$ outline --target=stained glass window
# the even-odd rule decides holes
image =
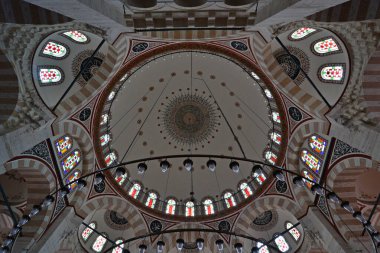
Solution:
[[[253,192],[250,186],[245,182],[244,182],[240,184],[239,188],[241,191],[245,199],[246,198],[247,198],[253,194]]]
[[[63,170],[63,174],[66,175],[78,165],[81,159],[81,155],[79,151],[80,150],[75,150],[69,154],[62,162],[61,160],[61,165]]]
[[[281,136],[280,134],[276,132],[272,132],[270,135],[271,140],[275,142],[276,144],[280,145],[281,143]]]
[[[89,224],[89,227],[86,227],[83,231],[81,235],[83,240],[86,241],[87,241],[90,236],[93,232],[93,229],[96,229],[96,224],[93,222]]]
[[[319,174],[321,168],[321,164],[320,160],[307,151],[306,150],[302,150],[301,156],[301,160],[312,170],[317,174]]]
[[[206,215],[211,215],[215,213],[213,202],[211,199],[207,199],[203,201],[204,209]]]
[[[256,182],[260,185],[262,185],[267,178],[266,178],[265,174],[261,171],[259,172],[257,172],[253,173],[253,176]]]
[[[61,71],[55,68],[40,68],[39,71],[39,79],[42,84],[49,84],[60,83],[61,79],[62,79],[62,75]]]
[[[275,235],[275,243],[278,249],[282,252],[287,252],[290,248],[284,237],[280,235]]]
[[[128,193],[131,197],[136,199],[137,198],[139,193],[141,189],[141,185],[138,183],[134,183],[130,189]]]
[[[269,253],[269,250],[267,246],[265,245],[266,246],[262,246],[264,245],[263,243],[258,241],[257,244],[258,249],[259,247],[259,253]]]
[[[265,89],[264,92],[267,97],[268,98],[272,99],[273,97],[272,93],[268,90],[270,89]]]
[[[289,230],[289,232],[295,240],[295,241],[299,241],[297,240],[299,239],[301,235],[299,231],[296,227],[293,227],[293,228]],[[288,222],[286,224],[286,229],[288,229],[292,227],[293,225],[292,223]]]
[[[316,182],[316,180],[314,176],[310,173],[305,170],[302,171],[303,176],[313,181],[314,182]],[[311,182],[304,179],[303,179],[306,185],[309,189],[315,184],[313,183],[311,183]]]
[[[101,115],[101,120],[100,125],[103,125],[107,123],[109,117],[108,114],[105,114]]]
[[[271,150],[270,152],[269,150],[265,152],[265,158],[269,163],[274,164],[277,162],[277,155],[275,155]]]
[[[307,36],[315,32],[316,30],[317,29],[306,27],[302,27],[295,31],[291,34],[291,38],[294,40],[298,40]]]
[[[73,143],[72,138],[71,138],[67,136],[64,136],[60,138],[55,142],[55,144],[57,151],[59,157],[60,155],[60,157],[66,154],[72,147]]]
[[[68,51],[66,47],[61,44],[51,41],[49,41],[44,48],[42,52],[43,55],[51,56],[53,57],[60,58],[64,57],[67,53]]]
[[[70,183],[71,182],[78,179],[81,175],[82,174],[78,171],[76,171],[70,175],[66,180],[66,184]],[[68,186],[70,191],[74,190],[77,186],[77,182],[73,183]]]
[[[251,72],[251,74],[256,80],[260,80],[259,76],[254,72]]]
[[[99,235],[96,239],[92,246],[92,249],[96,252],[101,252],[105,245],[107,241],[105,233],[104,235]]]
[[[344,74],[344,67],[341,65],[336,65],[332,66],[328,66],[322,67],[320,71],[320,75],[323,80],[330,81],[339,81],[343,80]]]
[[[315,152],[321,155],[324,155],[327,145],[327,140],[319,136],[315,135],[314,135],[309,138],[309,147]]]
[[[158,198],[156,193],[150,192],[148,195],[148,197],[145,203],[146,206],[151,208],[155,208],[154,207],[156,203],[157,199]]]
[[[227,207],[228,208],[235,206],[236,206],[236,202],[234,197],[231,192],[226,192],[223,196],[224,199]]]
[[[111,138],[110,134],[105,134],[100,137],[101,146],[105,146],[111,139]]]
[[[174,199],[169,199],[167,202],[166,208],[165,211],[166,214],[174,215],[175,214],[176,202]]]
[[[78,31],[73,30],[73,31],[64,32],[63,34],[70,38],[71,39],[75,41],[80,43],[84,43],[87,42],[88,38],[83,34]]]
[[[118,176],[116,176],[116,174],[114,178],[116,182],[120,185],[122,185],[125,181],[128,176],[127,172],[125,172],[124,175]]]
[[[185,216],[188,217],[193,217],[195,215],[194,210],[194,202],[190,201],[188,201],[187,203],[186,201],[185,207],[186,205],[186,209]]]
[[[121,245],[117,247],[112,250],[112,253],[121,253],[123,252],[124,244],[119,244]],[[119,239],[114,243],[118,244],[123,242],[123,240],[121,239]]]
[[[116,154],[113,152],[109,153],[105,158],[105,161],[108,167],[109,166],[117,159],[117,158]]]
[[[115,91],[111,91],[109,95],[108,96],[107,100],[110,101],[115,97],[116,93]]]
[[[323,40],[322,40],[315,43],[313,47],[315,51],[319,54],[325,54],[330,53],[335,51],[339,51],[339,48],[336,42],[332,38],[328,38]]]
[[[272,112],[272,117],[273,121],[277,123],[281,123],[280,114],[277,112]]]

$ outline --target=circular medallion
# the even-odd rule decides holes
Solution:
[[[98,70],[101,65],[103,62],[103,60],[97,57],[88,57],[90,58],[86,58],[81,64],[81,69],[83,69],[81,73],[81,75],[85,81],[89,81]]]
[[[275,187],[276,187],[277,192],[282,193],[286,192],[287,190],[287,183],[283,181],[278,180],[276,183]]]
[[[97,193],[102,193],[105,189],[105,183],[103,180],[102,182],[96,185],[94,185],[94,188]]]
[[[111,211],[110,214],[110,218],[113,223],[120,225],[124,225],[128,223],[127,219],[121,216],[116,212],[115,211]]]
[[[148,43],[144,42],[140,43],[139,43],[134,46],[133,45],[132,51],[138,53],[136,52],[141,52],[148,48]]]
[[[87,108],[83,109],[80,113],[79,118],[81,121],[85,121],[90,117],[91,113],[91,109],[90,108]]]
[[[297,48],[293,47],[288,47],[289,53],[291,54],[289,54],[283,50],[281,50],[276,53],[274,53],[276,59],[283,69],[286,74],[298,85],[300,85],[303,81],[305,79],[305,75],[301,72],[301,67],[306,73],[309,71],[310,65],[308,56],[301,50]]]
[[[152,232],[159,232],[162,230],[162,226],[163,227],[161,222],[157,220],[153,220],[150,224],[150,228]]]
[[[288,110],[290,116],[293,120],[298,121],[302,120],[302,114],[300,110],[298,108],[294,107],[290,107]]]
[[[229,222],[224,220],[225,221],[221,221],[218,225],[218,229],[221,231],[227,232],[230,231],[230,227],[231,227]]]
[[[216,129],[217,121],[217,113],[214,105],[204,98],[200,96],[187,94],[176,97],[167,105],[163,113],[163,117],[164,129],[170,136],[174,140],[179,144],[186,145],[195,145],[199,143],[204,142],[209,138]]]
[[[261,225],[265,225],[271,222],[273,216],[271,211],[265,211],[265,212],[261,214],[256,218],[254,219],[253,224],[263,226]]]
[[[231,46],[237,50],[241,51],[245,51],[249,49],[248,48],[247,45],[239,41],[232,41],[231,44]]]

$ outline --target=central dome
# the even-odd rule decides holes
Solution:
[[[133,201],[139,200],[145,206],[165,212],[169,200],[173,200],[178,206],[172,217],[176,214],[183,216],[186,208],[193,205],[196,210],[194,216],[199,216],[205,210],[199,207],[205,202],[214,204],[215,212],[220,212],[233,207],[256,193],[263,184],[252,178],[252,162],[239,161],[240,168],[238,172],[230,169],[231,160],[223,156],[244,157],[256,160],[277,163],[281,161],[281,153],[286,141],[281,135],[285,120],[282,116],[282,106],[276,103],[278,95],[272,87],[267,85],[260,70],[254,66],[249,70],[226,56],[203,51],[185,51],[181,50],[153,56],[138,67],[124,68],[118,76],[123,77],[107,88],[97,116],[99,120],[99,131],[95,141],[102,150],[100,155],[101,167],[133,160],[153,158],[146,162],[147,169],[142,174],[136,163],[126,166],[128,173],[127,179],[115,179],[114,171],[108,175],[120,194]],[[216,170],[209,170],[206,164],[211,157],[216,161]],[[159,167],[162,160],[167,160],[171,165],[167,171]],[[191,174],[183,161],[190,157],[193,165]],[[230,193],[234,200],[226,205],[224,199],[225,193]],[[242,186],[248,185],[250,189],[242,193]],[[260,180],[270,178],[266,173]],[[201,155],[196,158],[191,155]]]

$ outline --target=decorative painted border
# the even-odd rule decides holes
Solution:
[[[343,53],[343,49],[341,45],[337,40],[337,39],[332,36],[327,36],[316,40],[311,43],[310,48],[310,49],[315,55],[320,56],[326,56],[336,54]],[[334,40],[334,41],[337,45],[339,50],[330,52],[324,53],[318,53],[314,48],[315,44],[323,40],[330,39],[330,38]]]
[[[294,32],[303,27],[298,27],[298,28],[291,31],[287,37],[289,41],[301,41],[321,31],[322,30],[317,28],[311,27],[309,27],[315,29],[317,30],[299,39],[293,39],[291,36]]]
[[[42,57],[48,58],[56,60],[62,60],[68,57],[70,53],[70,47],[66,44],[62,42],[54,40],[48,39],[43,45],[39,53],[39,56]],[[63,46],[66,48],[67,52],[63,57],[57,57],[50,55],[44,54],[43,52],[45,48],[49,42],[51,42],[62,45]]]
[[[66,31],[62,31],[62,32],[58,34],[61,36],[75,43],[80,44],[87,44],[91,42],[91,38],[85,33],[83,31],[79,31],[78,29],[78,31],[87,37],[87,41],[85,42],[79,42],[64,34],[66,32],[71,31],[73,30],[64,30]]]
[[[329,64],[324,64],[319,67],[317,73],[317,75],[320,81],[324,83],[342,84],[344,84],[345,80],[346,73],[347,69],[346,68],[346,64],[344,63],[327,63]],[[334,81],[328,80],[323,79],[320,73],[323,68],[329,66],[342,66],[343,68],[343,76],[342,80],[338,81]]]
[[[53,65],[39,65],[41,66],[37,66],[37,68],[36,79],[37,79],[40,86],[43,87],[59,85],[63,83],[65,78],[65,76],[64,72],[60,67]],[[56,82],[44,83],[41,82],[39,74],[40,70],[44,68],[56,69],[59,70],[61,73],[61,77],[60,81]]]

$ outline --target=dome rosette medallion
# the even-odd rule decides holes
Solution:
[[[243,152],[254,154],[251,158],[260,161],[266,161],[264,150],[271,150],[276,157],[275,165],[282,165],[287,137],[287,125],[284,108],[277,92],[269,80],[256,65],[229,49],[209,44],[195,42],[167,45],[142,53],[131,63],[127,63],[113,78],[101,97],[94,115],[94,140],[99,167],[104,167],[128,161],[153,157],[162,157],[181,154],[182,158],[166,159],[170,164],[169,169],[162,172],[159,159],[146,162],[146,168],[133,164],[124,167],[130,172],[121,186],[116,181],[114,168],[105,174],[118,193],[145,211],[163,216],[167,219],[210,219],[216,216],[222,216],[238,210],[241,205],[245,205],[267,186],[272,178],[264,171],[263,182],[258,183],[252,176],[252,163],[241,161],[240,172],[247,179],[243,184],[229,166],[230,160],[216,158],[217,166],[214,172],[210,171],[206,165],[208,159],[191,157],[193,163],[194,187],[194,197],[190,199],[190,174],[184,163],[187,154],[227,155],[243,157]],[[220,190],[216,185],[214,173],[219,173]],[[274,131],[277,135],[275,144],[270,136]],[[133,189],[135,182],[139,182],[139,192]],[[104,136],[112,136],[104,146]],[[227,191],[232,193],[227,200],[224,196]],[[116,154],[111,162],[108,154]],[[229,69],[228,73],[219,70],[224,68]],[[240,140],[237,144],[234,134]]]

